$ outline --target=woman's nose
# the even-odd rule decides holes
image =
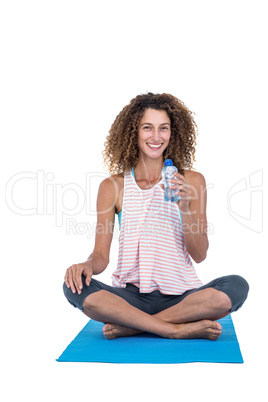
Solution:
[[[156,128],[156,129],[153,130],[153,136],[152,136],[156,143],[157,141],[158,140],[159,140],[161,136],[160,131],[160,130]]]

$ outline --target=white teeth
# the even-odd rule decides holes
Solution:
[[[146,144],[150,147],[154,148],[158,148],[161,147],[162,144],[154,145],[156,144],[148,144],[150,143]]]

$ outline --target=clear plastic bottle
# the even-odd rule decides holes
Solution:
[[[166,159],[164,164],[165,164],[164,168],[162,170],[162,177],[164,188],[164,197],[166,201],[177,202],[180,198],[180,196],[176,194],[176,190],[174,189],[169,188],[175,184],[173,184],[168,182],[168,180],[175,178],[173,174],[178,172],[178,170],[174,165],[173,167],[173,163],[171,159]]]

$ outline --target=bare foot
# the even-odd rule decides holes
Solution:
[[[104,325],[103,329],[103,333],[106,339],[110,339],[108,340],[114,339],[120,337],[133,336],[142,333],[142,331],[141,331],[127,327],[122,326],[120,325],[109,323],[108,323]]]
[[[218,322],[214,321],[206,320],[202,320],[200,321],[182,324],[169,324],[173,326],[173,332],[170,338],[175,339],[201,339],[217,340],[221,334],[222,330],[222,326]],[[137,335],[142,333],[142,331],[127,327],[110,323],[106,323],[103,328],[103,333],[106,339],[114,339],[120,337],[124,337]]]
[[[182,324],[174,324],[175,331],[172,338],[179,339],[197,339],[199,338],[213,340],[217,340],[221,334],[222,330],[222,325],[215,321],[205,320],[200,321]]]

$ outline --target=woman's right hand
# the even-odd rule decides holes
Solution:
[[[93,274],[92,262],[93,261],[89,260],[87,261],[79,264],[75,264],[71,266],[66,270],[65,278],[65,283],[67,287],[71,289],[74,294],[77,290],[78,294],[80,294],[83,287],[82,280],[82,275],[84,275],[86,279],[85,280],[86,285],[89,286],[91,281],[91,278]]]

